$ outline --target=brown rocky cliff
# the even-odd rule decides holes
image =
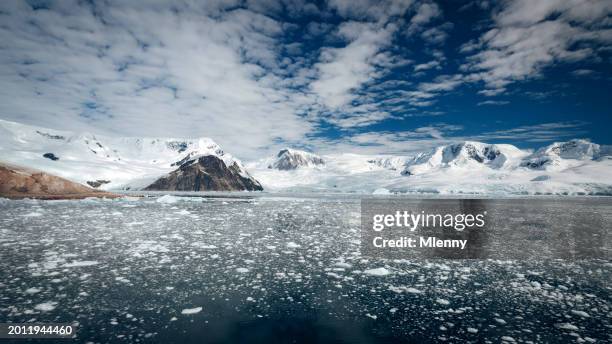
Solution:
[[[99,191],[57,176],[51,175],[43,172],[12,165],[4,164],[0,164],[0,197],[13,198],[65,199],[74,199],[90,197],[120,197],[111,193]]]

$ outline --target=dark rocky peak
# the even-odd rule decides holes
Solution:
[[[235,161],[229,166],[219,157],[212,155],[206,155],[184,161],[180,165],[178,169],[157,180],[152,184],[145,188],[145,190],[184,191],[259,191],[263,190],[261,184],[242,169]]]

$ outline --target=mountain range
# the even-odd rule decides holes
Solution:
[[[251,191],[308,192],[396,193],[474,194],[541,194],[612,195],[612,182],[604,177],[612,175],[612,156],[610,146],[603,146],[581,139],[555,143],[533,151],[520,149],[510,144],[495,144],[467,141],[442,146],[411,156],[340,154],[317,155],[313,153],[291,148],[282,149],[272,157],[244,163],[222,150],[212,139],[144,138],[124,138],[55,130],[0,120],[0,162],[17,165],[38,170],[102,190]]]

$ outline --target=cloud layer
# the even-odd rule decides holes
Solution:
[[[126,2],[122,1],[91,2],[65,1],[0,2],[0,114],[2,118],[61,129],[88,130],[114,135],[149,136],[211,137],[232,153],[247,159],[261,156],[283,145],[310,145],[317,148],[386,152],[402,150],[399,143],[419,141],[425,146],[452,138],[461,140],[460,127],[441,123],[434,118],[442,113],[436,106],[444,96],[467,86],[482,98],[472,105],[507,106],[508,99],[486,99],[505,95],[513,83],[540,77],[546,68],[558,63],[603,59],[612,42],[612,6],[609,1],[505,1],[496,6],[474,6],[483,12],[485,27],[464,41],[455,53],[463,59],[452,68],[446,47],[455,28],[440,5],[430,1],[405,1],[333,0],[317,4],[296,0],[268,1],[232,1],[218,0],[201,2],[181,1]],[[415,116],[433,116],[430,125],[415,125],[412,130],[371,129],[378,124],[406,122]],[[576,77],[591,77],[597,74],[585,68],[574,71]]]

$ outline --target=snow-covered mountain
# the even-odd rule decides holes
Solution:
[[[144,189],[145,190],[182,191],[262,191],[263,189],[260,183],[249,175],[235,160],[231,165],[226,164],[223,160],[216,156],[212,155],[200,155],[182,162],[178,168],[166,175],[161,177]]]
[[[85,133],[81,134],[36,127],[0,120],[0,161],[35,169],[105,190],[142,189],[187,190],[261,190],[291,192],[336,192],[379,193],[389,192],[410,193],[473,194],[612,194],[612,181],[605,177],[612,175],[612,152],[609,146],[601,146],[582,139],[556,143],[531,152],[506,144],[490,144],[468,141],[443,146],[412,156],[341,154],[320,155],[293,149],[284,149],[272,157],[243,164],[225,152],[212,139],[132,138],[109,137]]]
[[[414,175],[430,173],[442,169],[446,169],[450,168],[476,170],[484,168],[495,169],[511,169],[516,167],[521,159],[529,154],[521,150],[514,146],[506,144],[488,144],[470,141],[465,142],[438,147],[429,152],[420,154],[414,157],[411,161],[407,162],[402,174],[407,175]]]
[[[396,170],[401,171],[406,167],[407,162],[411,160],[409,158],[401,156],[382,156],[380,157],[376,157],[368,160],[368,162],[378,167],[391,170],[396,171]]]
[[[267,190],[309,192],[328,191],[370,193],[398,192],[403,193],[464,194],[612,194],[612,181],[604,180],[602,176],[612,175],[612,160],[609,147],[600,146],[584,140],[574,140],[564,143],[557,143],[536,151],[522,150],[509,144],[491,144],[469,141],[443,146],[410,157],[396,156],[380,156],[349,154],[331,154],[320,156],[326,162],[323,167],[288,170],[268,169],[268,159],[247,164],[248,168]],[[548,157],[547,163],[556,168],[539,168],[527,163],[543,156]]]
[[[550,170],[560,170],[579,165],[585,161],[596,160],[600,158],[601,149],[600,145],[585,140],[577,139],[564,142],[556,142],[546,147],[541,148],[524,160],[520,165],[531,169]]]
[[[300,168],[321,166],[325,164],[324,160],[320,157],[314,154],[305,151],[286,148],[279,151],[277,155],[274,159],[267,167],[271,169],[284,170],[294,170]]]
[[[0,120],[0,160],[6,162],[37,169],[74,181],[107,190],[116,189],[138,189],[146,187],[159,178],[175,170],[188,161],[195,161],[204,156],[213,156],[223,161],[227,167],[233,166],[237,173],[244,178],[252,178],[239,160],[226,153],[212,139],[206,138],[189,139],[117,137],[104,136],[87,133],[77,133],[49,129]]]

